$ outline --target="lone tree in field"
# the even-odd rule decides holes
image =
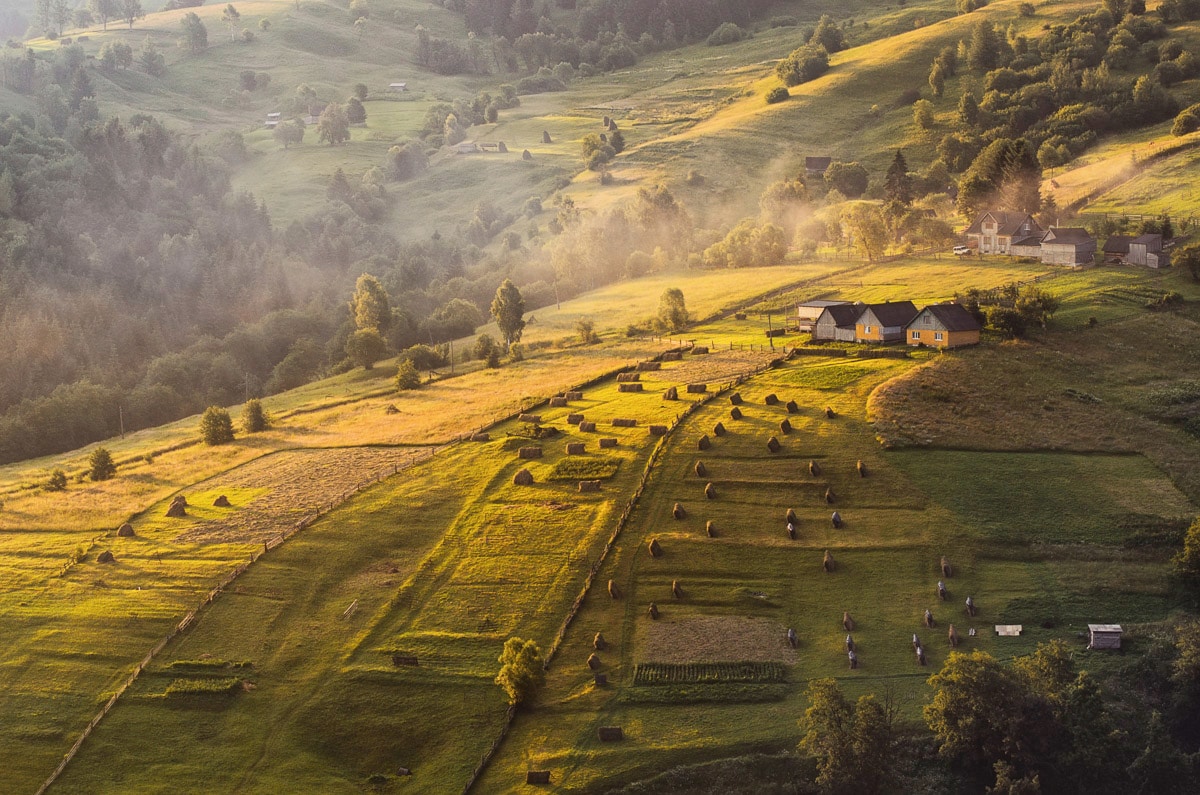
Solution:
[[[200,431],[202,439],[207,445],[214,446],[234,441],[234,433],[232,421],[228,411],[217,406],[209,406],[203,414],[200,425]]]
[[[396,387],[397,391],[406,391],[419,388],[421,384],[420,376],[412,360],[404,357],[399,364],[396,379]]]
[[[508,696],[510,705],[515,706],[531,701],[545,680],[542,655],[537,644],[532,640],[524,641],[516,636],[506,640],[502,653],[499,658],[501,668],[494,682],[504,688]]]
[[[274,140],[284,145],[285,151],[293,143],[297,144],[302,143],[305,131],[305,123],[300,119],[288,120],[277,125],[273,133]]]
[[[89,478],[94,481],[102,481],[110,479],[115,476],[117,467],[109,451],[103,447],[97,447],[89,457]]]
[[[653,321],[654,328],[661,333],[673,333],[681,331],[686,327],[689,318],[683,293],[679,288],[668,288],[661,296],[657,314]]]
[[[188,48],[194,54],[201,54],[207,47],[207,29],[198,15],[193,12],[188,12],[181,21],[181,25]]]
[[[248,434],[267,430],[270,426],[270,421],[259,399],[255,398],[247,401],[242,411],[241,422],[243,431]]]
[[[145,17],[145,13],[141,5],[140,0],[119,0],[118,9],[119,16],[128,24],[128,28],[132,30],[134,22],[138,19]]]
[[[823,792],[853,792],[868,795],[887,791],[894,777],[896,736],[893,713],[872,695],[861,696],[855,705],[846,699],[833,678],[813,680],[806,693],[811,703],[800,723],[806,732],[799,747],[816,758],[818,774],[816,782]]]
[[[237,27],[240,22],[241,15],[231,2],[223,9],[222,16],[222,21],[228,26],[232,42],[236,39],[236,33]]]
[[[331,145],[336,145],[346,141],[350,138],[349,127],[350,123],[344,108],[336,102],[329,104],[321,114],[317,122],[318,142],[327,142]]]
[[[116,474],[116,463],[113,459],[113,454],[108,452],[108,448],[98,447],[88,456],[88,477],[94,480],[107,480]]]
[[[524,300],[519,290],[510,279],[505,279],[498,289],[490,308],[491,313],[504,338],[506,350],[510,348],[513,343],[518,342],[521,338],[525,323],[523,316],[525,309]]]

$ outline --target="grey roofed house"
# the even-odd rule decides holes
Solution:
[[[927,312],[934,316],[947,331],[971,331],[980,330],[981,326],[974,315],[959,303],[945,303],[930,305],[922,309],[922,314]]]
[[[907,325],[917,314],[918,310],[911,301],[901,301],[889,302],[866,305],[860,317],[865,323],[867,312],[871,314],[875,322],[885,328],[901,327]]]
[[[980,254],[1008,254],[1013,240],[1026,238],[1040,234],[1043,230],[1031,214],[1002,211],[984,211],[978,215],[965,232],[968,241],[973,242]]]
[[[800,331],[811,331],[824,309],[830,306],[837,306],[851,303],[846,301],[817,299],[805,302],[797,305],[797,318]]]
[[[1029,257],[1040,257],[1042,234],[1038,234],[1011,240],[1009,247],[1009,253],[1014,256]]]
[[[1127,235],[1119,235],[1115,234],[1109,236],[1106,240],[1102,250],[1106,255],[1110,255],[1115,258],[1122,258],[1129,253],[1129,246],[1134,237]]]
[[[819,175],[823,175],[830,165],[832,161],[832,157],[825,156],[817,157],[809,156],[805,158],[805,169],[808,174]]]
[[[826,307],[819,316],[812,329],[812,340],[833,340],[854,342],[855,338],[855,323],[864,308],[861,304],[840,304]]]
[[[1095,239],[1083,228],[1052,228],[1047,231],[1042,240],[1041,259],[1042,263],[1076,266],[1090,264],[1097,247]]]

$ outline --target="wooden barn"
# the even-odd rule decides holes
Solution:
[[[979,343],[981,326],[975,316],[958,303],[945,303],[928,306],[921,310],[908,326],[907,341],[910,346],[925,346],[941,348],[952,348]]]
[[[904,340],[906,328],[919,313],[912,301],[901,301],[866,305],[855,322],[855,340],[859,342],[898,342]]]
[[[1083,228],[1052,228],[1043,236],[1041,244],[1041,262],[1048,264],[1066,265],[1075,267],[1092,264],[1097,247],[1095,239]]]
[[[1142,235],[1130,240],[1128,253],[1125,261],[1129,263],[1154,268],[1168,267],[1169,260],[1163,249],[1163,239],[1161,234],[1151,233]]]
[[[811,332],[824,310],[831,306],[847,305],[851,302],[832,300],[812,300],[797,305],[797,319],[799,332]]]
[[[812,339],[816,341],[820,340],[829,341],[844,341],[851,342],[855,341],[855,323],[862,311],[862,306],[855,304],[841,304],[827,307],[823,310],[812,327]]]
[[[1122,632],[1122,627],[1118,624],[1088,624],[1089,634],[1089,649],[1120,649]]]

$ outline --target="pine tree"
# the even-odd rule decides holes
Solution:
[[[911,205],[913,198],[912,178],[909,174],[906,161],[901,150],[897,150],[894,158],[886,174],[885,181],[886,196],[889,201],[894,201],[906,206]]]
[[[234,441],[233,423],[229,414],[225,409],[215,406],[209,406],[203,414],[200,425],[200,431],[202,439],[207,445],[214,446]]]
[[[117,467],[109,451],[103,447],[97,447],[89,457],[89,478],[94,481],[102,481],[110,479],[115,476]]]

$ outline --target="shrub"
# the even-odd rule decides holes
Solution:
[[[592,344],[598,341],[599,337],[595,331],[595,326],[592,320],[584,318],[580,318],[576,323],[576,330],[582,344]]]
[[[785,101],[790,98],[790,93],[786,87],[782,86],[777,86],[769,91],[766,95],[765,99],[767,104],[774,104]]]
[[[402,359],[398,367],[396,379],[396,389],[399,391],[404,391],[416,389],[420,386],[420,376],[412,361],[408,359]]]
[[[205,444],[212,446],[228,443],[234,441],[234,434],[232,421],[228,411],[217,406],[209,406],[203,414],[200,425],[200,434]]]
[[[242,683],[239,678],[222,678],[174,679],[166,689],[165,695],[169,698],[204,695],[229,695],[241,689]]]
[[[513,363],[523,361],[524,359],[524,347],[519,343],[513,343],[510,347],[508,357],[509,362]]]
[[[720,46],[735,43],[747,37],[747,32],[733,22],[726,22],[717,27],[709,36],[706,41],[707,46]]]
[[[270,426],[270,421],[259,399],[255,398],[247,401],[243,409],[241,420],[243,431],[248,434],[267,430]]]
[[[62,491],[66,489],[67,485],[67,478],[65,472],[59,468],[52,471],[47,482],[46,489],[52,491]]]
[[[102,481],[110,479],[115,476],[117,467],[109,451],[103,447],[97,447],[89,457],[89,477],[94,481]]]
[[[814,79],[829,70],[828,53],[822,46],[805,45],[792,51],[776,68],[776,75],[788,86],[794,86]]]

